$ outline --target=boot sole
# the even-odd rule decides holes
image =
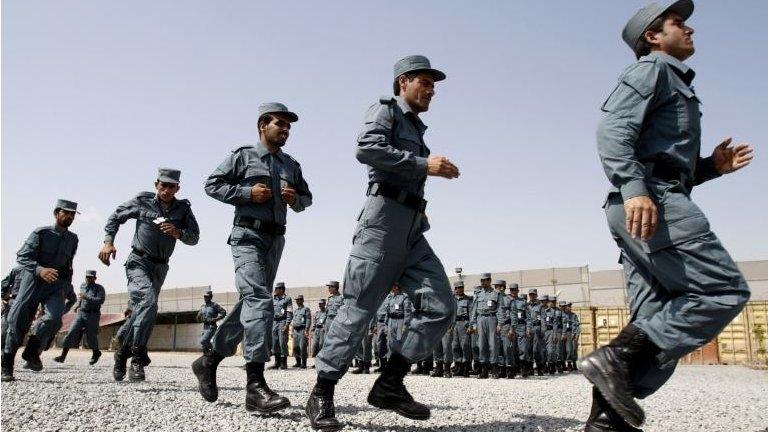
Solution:
[[[285,403],[278,405],[268,409],[261,409],[255,406],[251,405],[246,402],[245,406],[246,410],[250,413],[259,414],[271,414],[284,409],[290,407],[290,402],[286,401]]]
[[[603,375],[600,370],[596,367],[586,357],[579,361],[579,368],[586,379],[596,386],[598,390],[615,411],[628,423],[632,426],[638,428],[643,424],[645,417],[644,412],[640,406],[635,403],[640,415],[637,415],[631,411],[617,400],[612,391],[609,381]]]
[[[197,364],[193,362],[192,368],[191,368],[198,381],[198,389],[200,394],[203,398],[205,400],[209,402],[215,402],[218,398],[218,388],[215,395],[209,397],[208,398],[204,392],[203,387],[203,386],[200,379],[200,375],[196,369]]]
[[[369,395],[366,401],[371,405],[377,408],[392,411],[404,417],[414,420],[427,420],[431,417],[431,413],[428,413],[424,416],[414,415],[403,411],[399,409],[388,404],[387,402],[379,400]]]

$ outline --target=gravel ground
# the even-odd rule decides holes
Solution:
[[[315,376],[312,370],[267,371],[267,379],[273,389],[290,398],[292,406],[277,416],[267,417],[250,415],[244,410],[245,372],[237,367],[243,363],[241,358],[227,358],[219,369],[220,398],[216,403],[206,403],[199,395],[189,366],[197,354],[189,353],[151,353],[154,362],[147,369],[148,382],[134,384],[127,381],[116,383],[111,378],[112,354],[106,352],[98,364],[92,367],[87,364],[90,352],[72,350],[65,365],[52,362],[55,352],[48,351],[43,358],[46,369],[39,373],[17,368],[15,382],[2,384],[2,431],[44,431],[121,430],[228,431],[311,431],[303,413],[303,407]],[[432,419],[426,422],[413,421],[368,406],[364,399],[376,375],[347,375],[336,391],[337,414],[347,425],[344,431],[580,431],[588,414],[590,388],[585,379],[577,374],[509,380],[450,379],[408,376],[405,381],[414,398],[432,406]],[[768,431],[768,373],[735,366],[681,366],[667,385],[655,395],[641,403],[648,414],[645,431]]]

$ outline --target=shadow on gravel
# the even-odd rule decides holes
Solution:
[[[336,411],[339,413],[353,415],[362,412],[388,412],[369,405],[358,406],[360,405],[341,405],[336,407]],[[429,404],[431,409],[438,409],[442,411],[458,410],[465,409],[460,407],[441,405],[437,405]]]
[[[408,426],[398,425],[397,430],[411,432],[430,432],[434,431],[457,432],[495,432],[500,431],[523,432],[546,431],[557,431],[571,429],[583,425],[582,421],[569,418],[546,416],[527,415],[513,417],[518,420],[509,422],[497,421],[485,423],[461,424],[446,426],[429,426],[429,421],[425,421],[423,426]],[[393,428],[392,424],[384,424],[380,425],[368,423],[367,424],[350,422],[347,424],[352,427],[370,431],[382,432],[391,431]]]

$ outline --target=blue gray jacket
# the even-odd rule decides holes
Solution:
[[[192,212],[190,202],[185,199],[176,199],[166,211],[154,193],[150,192],[141,192],[134,198],[118,206],[116,210],[108,219],[105,229],[105,242],[113,242],[120,226],[130,219],[136,219],[136,227],[132,247],[141,251],[156,259],[167,260],[172,254],[177,240],[159,230],[159,225],[153,222],[157,218],[163,217],[182,232],[180,239],[186,245],[196,245],[199,239],[199,229],[198,224]]]
[[[376,315],[376,320],[379,325],[386,325],[388,316],[387,315],[387,304],[392,297],[392,293],[388,293],[384,300],[380,306],[377,310]]]
[[[715,169],[712,159],[700,157],[701,135],[699,100],[691,85],[695,73],[684,63],[663,52],[655,52],[641,58],[622,73],[616,86],[602,106],[603,116],[597,131],[597,147],[604,170],[612,186],[608,194],[619,192],[625,201],[636,196],[650,196],[659,206],[659,225],[655,234],[644,246],[650,252],[699,236],[709,231],[709,225],[703,213],[689,198],[690,188],[720,175]],[[680,181],[663,180],[652,174],[660,165],[680,174]]]
[[[462,295],[464,296],[455,296],[457,305],[456,321],[457,320],[467,321],[468,325],[471,319],[472,307],[474,299],[472,296]]]
[[[94,284],[83,283],[80,288],[80,292],[82,296],[78,310],[79,312],[88,313],[96,313],[100,312],[101,307],[105,300],[105,288],[99,284],[94,283]]]
[[[311,311],[307,306],[303,306],[295,309],[291,323],[291,325],[294,329],[299,328],[305,329],[311,326],[311,322],[312,316]]]
[[[293,301],[290,296],[285,295],[281,297],[273,296],[274,314],[274,320],[286,320],[287,324],[291,322],[293,317]]]
[[[17,261],[20,266],[38,276],[42,268],[53,268],[59,271],[58,279],[71,285],[72,275],[72,263],[78,247],[78,238],[76,234],[68,230],[59,233],[54,226],[46,226],[35,229],[29,236],[17,254]]]
[[[344,297],[340,294],[328,297],[326,307],[327,313],[327,317],[333,320],[336,316],[340,307],[344,304]]]
[[[510,317],[512,326],[518,328],[522,326],[529,328],[530,325],[529,318],[527,303],[526,301],[518,297],[514,298],[510,295],[507,297],[510,298]]]
[[[368,166],[369,182],[387,182],[398,186],[412,194],[423,196],[424,186],[427,176],[427,158],[430,153],[422,138],[427,128],[400,96],[382,98],[368,109],[364,119],[364,124],[359,135],[356,156],[358,161]]]
[[[493,289],[487,290],[483,289],[475,294],[473,305],[473,309],[471,313],[471,324],[474,328],[477,324],[477,321],[480,316],[492,316],[496,317],[498,326],[504,321],[504,316],[502,308],[500,306],[503,296],[504,295]]]
[[[312,204],[312,195],[303,177],[300,165],[296,160],[280,149],[273,156],[260,142],[255,145],[248,145],[237,148],[220,164],[208,178],[205,184],[205,190],[208,195],[217,200],[235,206],[235,216],[244,216],[281,225],[286,225],[287,204],[282,200],[280,192],[282,187],[288,185],[296,190],[296,199],[291,208],[296,212],[301,212]],[[272,198],[263,203],[255,203],[251,201],[251,188],[258,183],[264,184],[272,190]]]
[[[528,321],[531,327],[538,326],[542,326],[542,315],[544,308],[543,304],[539,300],[533,303],[527,302],[527,307]]]
[[[317,329],[319,327],[321,328],[325,326],[325,324],[327,317],[327,310],[319,310],[315,312],[315,315],[311,325],[313,329]]]
[[[9,273],[6,277],[2,279],[2,299],[13,298],[17,295],[20,288],[22,279],[21,274],[23,267],[19,266],[15,266]]]
[[[413,311],[413,305],[407,294],[403,292],[388,297],[383,306],[386,311],[387,317],[387,322],[393,319],[404,320],[406,325],[410,325]]]
[[[218,320],[223,319],[226,315],[226,310],[217,303],[212,301],[205,303],[201,305],[200,309],[197,315],[197,320],[205,324],[216,325]]]

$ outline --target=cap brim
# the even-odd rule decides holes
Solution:
[[[288,111],[271,111],[269,112],[265,112],[261,114],[260,118],[264,116],[265,115],[270,114],[274,115],[279,114],[284,116],[287,117],[289,122],[296,122],[300,119],[296,113]]]
[[[179,184],[180,182],[177,180],[169,177],[161,176],[156,179],[159,181],[165,183]]]
[[[80,212],[75,209],[62,207],[57,207],[56,210],[61,210],[73,212],[77,214],[81,214]]]
[[[674,12],[678,14],[683,20],[687,20],[692,14],[694,10],[694,4],[692,0],[678,0],[665,9],[664,13],[670,12]]]

